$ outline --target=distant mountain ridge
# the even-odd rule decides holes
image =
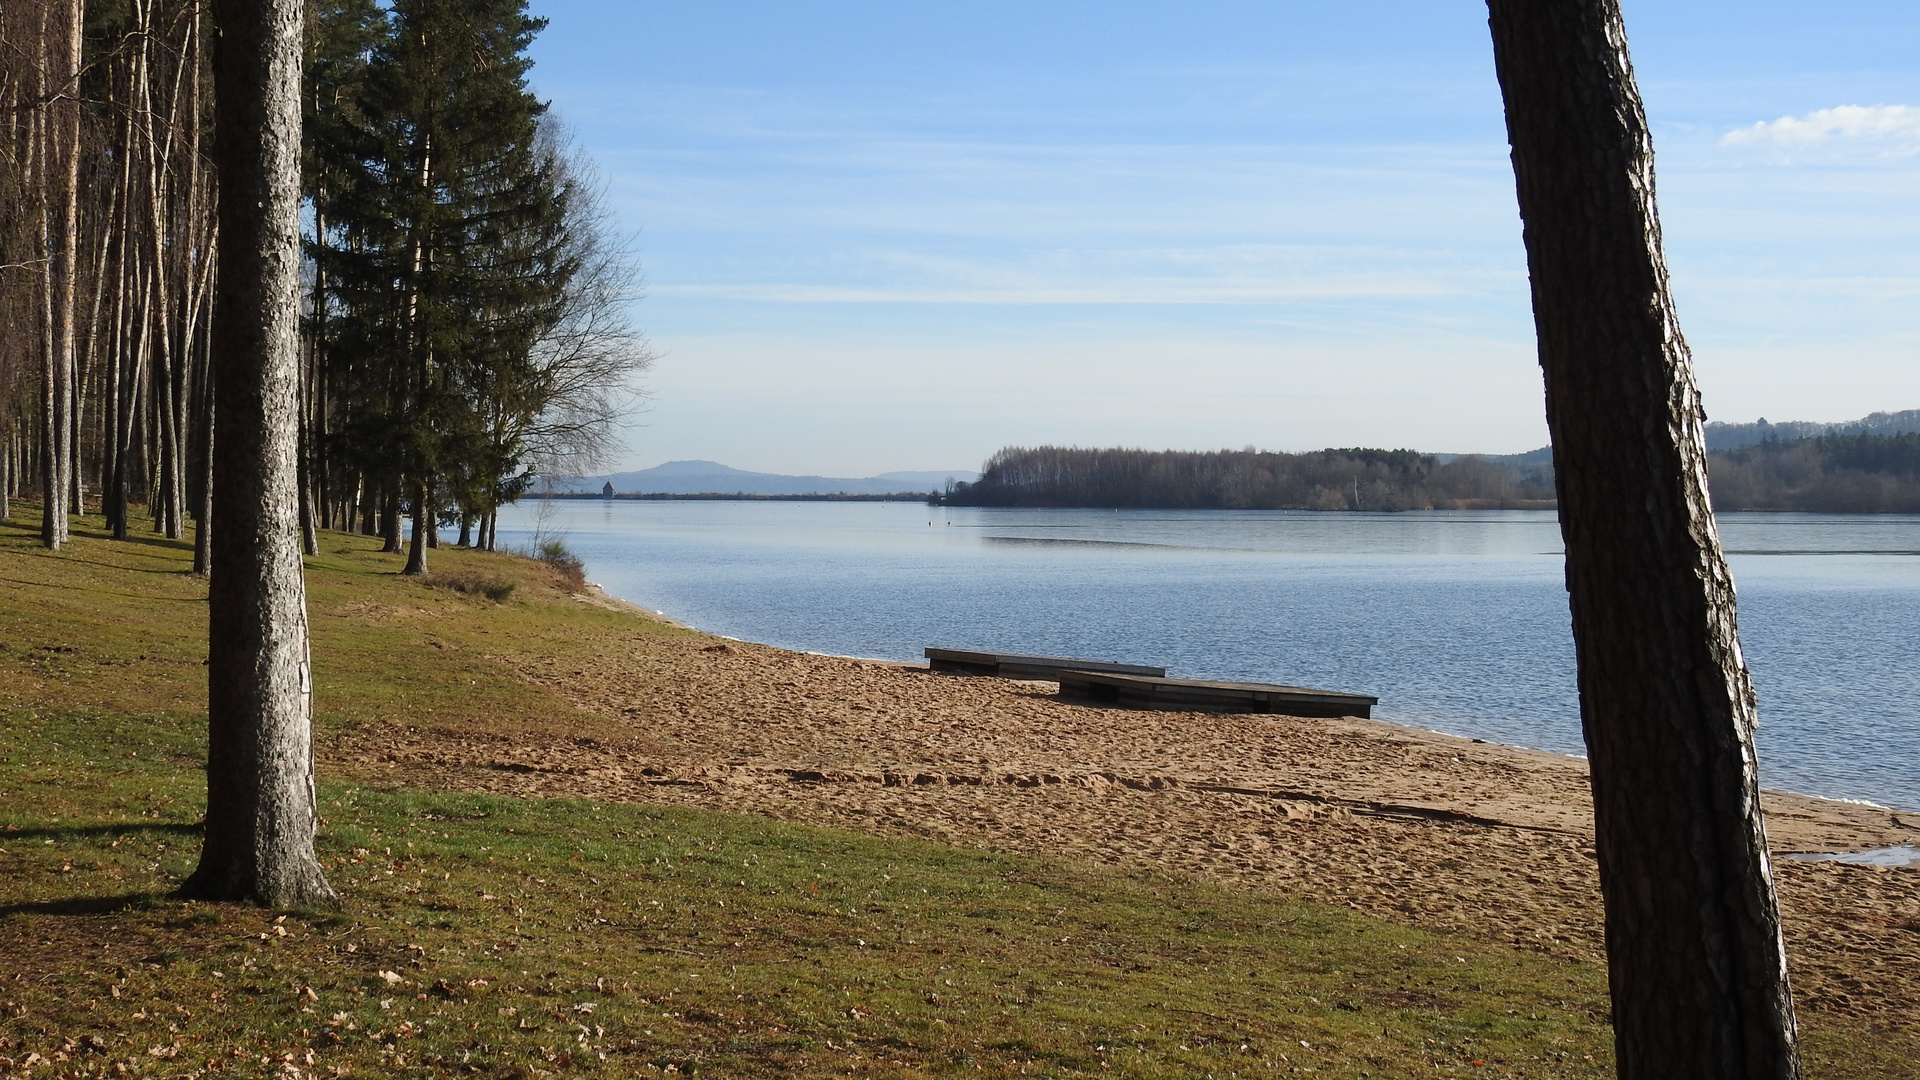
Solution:
[[[708,460],[675,460],[644,470],[555,479],[550,482],[555,493],[598,493],[610,482],[617,494],[795,496],[853,495],[862,496],[945,492],[950,485],[976,484],[983,475],[975,470],[904,470],[857,478],[788,475],[741,470]],[[1763,418],[1751,423],[1709,422],[1705,429],[1708,450],[1717,453],[1824,436],[1891,436],[1920,433],[1920,408],[1893,412],[1876,412],[1856,420],[1832,423],[1804,421],[1770,422]],[[1513,481],[1523,488],[1552,488],[1552,448],[1544,447],[1521,454],[1427,454],[1437,466],[1450,467],[1471,457],[1483,465],[1511,471]]]
[[[772,496],[827,495],[874,495],[943,491],[948,481],[969,482],[979,477],[973,470],[918,470],[896,471],[860,478],[843,478],[762,473],[736,469],[717,462],[702,460],[679,460],[642,470],[552,480],[554,492],[599,492],[610,482],[618,494],[669,494],[674,495],[729,494]]]

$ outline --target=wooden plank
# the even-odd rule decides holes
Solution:
[[[1091,661],[1072,658],[946,649],[928,647],[923,650],[932,670],[957,674],[982,675],[1038,681],[1054,681],[1061,670],[1081,670],[1141,676],[1165,676],[1165,668],[1108,661]]]
[[[1274,684],[1175,679],[1086,670],[1060,671],[1058,678],[1063,696],[1133,708],[1149,709],[1267,713],[1312,717],[1369,717],[1378,697]]]

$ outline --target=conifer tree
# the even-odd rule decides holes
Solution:
[[[388,506],[383,527],[390,550],[399,550],[399,504],[414,517],[407,573],[424,573],[426,543],[444,505],[475,484],[475,469],[488,466],[480,402],[547,320],[542,313],[567,286],[567,275],[550,253],[566,203],[535,137],[544,107],[528,90],[526,47],[544,23],[529,16],[520,0],[402,0],[392,5],[369,59],[357,101],[330,121],[325,136],[336,144],[313,154],[314,161],[340,165],[340,190],[326,200],[329,234],[321,237],[331,302],[317,313],[341,312],[339,333],[328,338],[329,369],[350,388],[351,415],[341,427],[352,454]],[[332,17],[370,26],[359,12],[342,5]]]

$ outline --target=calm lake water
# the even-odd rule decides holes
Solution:
[[[1550,512],[1354,513],[936,509],[914,504],[742,502],[555,502],[522,504],[501,516],[501,543],[525,546],[537,527],[563,537],[606,591],[713,633],[812,652],[917,661],[928,644],[1161,664],[1175,676],[1279,682],[1379,695],[1378,719],[1565,754],[1582,752],[1558,523]],[[1911,649],[1920,620],[1920,517],[1728,514],[1720,524],[1739,589],[1742,641],[1760,698],[1762,782],[1770,787],[1920,810],[1920,670]]]

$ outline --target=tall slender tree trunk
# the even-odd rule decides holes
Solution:
[[[108,309],[105,299],[109,289],[113,230],[111,225],[120,192],[108,192],[97,223],[96,255],[92,262],[92,288],[89,299],[86,326],[82,383],[93,382],[97,388],[97,401],[101,408],[95,422],[102,432],[99,439],[100,491],[104,493],[105,468],[110,454],[111,410],[114,376],[109,364],[103,363],[102,320]],[[76,402],[75,426],[74,475],[69,496],[76,513],[84,513],[85,484],[80,433],[83,408],[86,396],[83,392]]]
[[[153,368],[156,385],[154,408],[159,467],[152,509],[156,527],[171,539],[181,538],[184,506],[183,417],[185,392],[181,351],[176,345],[178,305],[175,301],[176,284],[184,286],[190,280],[183,274],[177,284],[167,244],[168,164],[175,139],[185,63],[175,73],[174,86],[163,118],[154,103],[151,43],[157,31],[155,5],[149,1],[144,10],[144,28],[138,66],[142,109],[146,117],[144,148],[148,191],[146,231],[152,270],[150,300],[156,313],[153,341],[156,349]]]
[[[251,900],[277,907],[327,905],[337,902],[313,852],[317,817],[312,754],[312,676],[296,506],[302,1],[298,0],[216,0],[215,154],[219,187],[220,276],[216,287],[212,366],[219,424],[213,515],[222,525],[213,535],[210,605],[208,806],[202,860],[182,892],[204,898]]]
[[[43,507],[42,542],[55,551],[68,539],[68,497],[74,460],[75,299],[78,257],[78,177],[81,109],[78,95],[84,20],[82,0],[61,0],[51,6],[53,17],[47,22],[42,51],[44,69],[40,159],[47,203],[42,216],[42,245],[47,261],[43,282]]]
[[[384,539],[382,553],[401,553],[403,549],[402,544],[402,528],[403,514],[397,481],[389,481],[384,489],[381,507],[381,519],[380,526]]]
[[[210,384],[207,389],[209,400],[205,402],[200,436],[202,471],[199,490],[199,500],[194,517],[195,523],[194,557],[192,571],[193,575],[204,577],[209,575],[212,557],[211,537],[212,530],[214,475],[215,414]]]
[[[41,543],[50,549],[58,550],[62,538],[54,502],[57,477],[55,458],[45,447],[55,427],[55,385],[51,301],[52,263],[49,250],[50,187],[47,179],[50,120],[48,114],[49,39],[51,35],[47,4],[35,9],[36,25],[32,39],[34,51],[26,59],[26,92],[21,96],[26,118],[21,171],[21,192],[30,202],[35,255],[40,265],[33,279],[32,298],[38,333],[33,342],[39,363],[38,422],[33,432],[39,452],[34,463],[42,498]]]
[[[55,433],[58,475],[63,488],[58,504],[60,541],[69,539],[69,515],[77,509],[68,502],[77,469],[78,388],[76,355],[77,327],[75,308],[81,246],[78,211],[82,113],[79,82],[83,58],[84,0],[66,0],[58,5],[62,15],[61,36],[54,46],[59,59],[53,138],[59,175],[56,243],[49,254],[54,317],[53,338],[58,427]]]
[[[136,465],[144,466],[138,455],[144,441],[142,431],[146,400],[149,394],[148,381],[147,347],[151,334],[151,308],[138,303],[138,312],[130,311],[126,352],[126,369],[122,379],[123,389],[122,427],[116,461],[113,497],[118,509],[113,526],[115,539],[126,540],[130,528],[131,502],[129,493],[137,478]],[[145,291],[149,268],[141,267],[128,275],[124,285]]]
[[[129,513],[127,454],[133,429],[130,410],[135,399],[133,368],[134,343],[132,306],[136,297],[135,284],[138,279],[138,259],[131,240],[131,205],[134,198],[131,148],[134,137],[132,108],[124,107],[114,150],[121,164],[117,194],[117,212],[109,212],[107,227],[116,233],[112,317],[109,415],[106,419],[106,459],[103,465],[102,502],[108,525],[116,539],[126,539]],[[132,101],[131,74],[127,74],[126,102]]]
[[[426,559],[427,537],[435,515],[428,503],[428,489],[424,483],[415,481],[411,492],[413,507],[413,527],[407,562],[402,573],[406,575],[422,575],[426,573]]]
[[[324,191],[315,196],[313,279],[309,302],[309,331],[302,380],[301,434],[303,509],[307,535],[315,548],[309,548],[309,555],[317,552],[317,530],[329,524],[330,513],[325,495],[324,470],[318,451],[320,422],[324,412],[320,374],[326,362],[328,266],[325,255],[326,215],[317,205],[324,200]]]
[[[1627,1080],[1789,1080],[1799,1075],[1791,998],[1761,815],[1753,743],[1755,705],[1736,634],[1734,590],[1707,498],[1704,417],[1669,290],[1655,202],[1651,143],[1630,64],[1618,0],[1490,0],[1491,24],[1526,240],[1565,546],[1584,729],[1590,758],[1619,1072]]]
[[[301,534],[301,547],[304,555],[313,556],[318,554],[315,518],[306,466],[302,463],[299,469],[299,505],[298,509]]]

